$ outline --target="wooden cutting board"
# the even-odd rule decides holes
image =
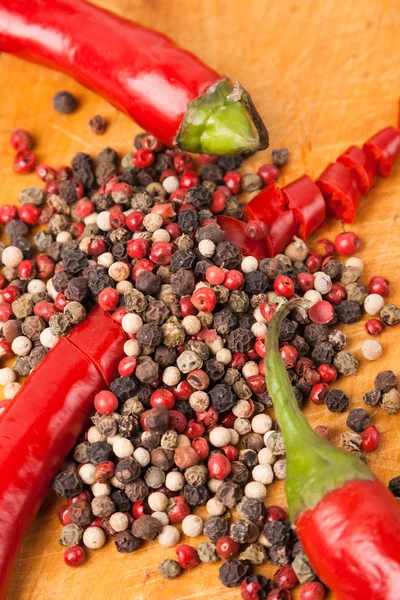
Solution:
[[[350,144],[361,143],[381,128],[397,122],[400,73],[400,8],[398,0],[325,0],[321,2],[310,0],[219,0],[200,2],[183,0],[102,0],[102,5],[168,34],[223,73],[240,80],[251,93],[269,129],[272,148],[286,146],[291,150],[291,160],[282,177],[283,184],[306,172],[315,177]],[[174,549],[163,549],[156,543],[149,543],[132,555],[119,555],[111,542],[97,552],[90,552],[86,565],[76,570],[66,567],[62,561],[63,548],[57,544],[61,527],[56,516],[57,502],[50,493],[21,548],[9,590],[8,600],[156,600],[164,599],[187,600],[240,598],[238,590],[224,588],[217,580],[218,565],[204,565],[172,582],[165,582],[157,572],[157,564],[166,557],[174,558]],[[2,54],[0,58],[0,167],[1,179],[0,202],[15,202],[20,189],[37,182],[34,175],[16,176],[11,169],[13,154],[8,143],[9,134],[16,127],[26,128],[35,135],[38,160],[56,166],[68,163],[77,151],[95,154],[107,144],[122,153],[130,151],[137,126],[98,96],[66,77]],[[362,237],[363,245],[359,255],[365,263],[365,282],[374,274],[386,275],[391,281],[391,301],[400,303],[400,167],[399,163],[390,179],[380,182],[363,202],[353,229]],[[400,327],[383,332],[380,337],[384,350],[382,358],[370,364],[363,358],[357,375],[337,383],[351,396],[351,407],[362,406],[362,395],[372,387],[375,374],[385,368],[393,368],[400,376],[400,332]],[[380,448],[368,458],[370,464],[386,483],[400,472],[400,415],[389,417],[379,410],[373,420],[384,436]],[[330,425],[335,440],[345,428],[346,415],[333,415],[321,406],[306,408],[311,423]],[[80,102],[80,110],[69,116],[58,115],[52,110],[51,98],[59,89],[67,89],[76,94]],[[88,119],[96,113],[105,116],[110,123],[106,135],[97,138],[88,129]],[[361,322],[345,330],[351,337],[350,347],[360,359],[360,345],[367,337]],[[283,485],[273,484],[268,490],[267,504],[285,504]],[[269,159],[271,151],[264,151],[247,162],[245,169],[250,171]],[[340,229],[339,223],[332,223],[313,239],[335,235]],[[269,576],[277,569],[266,564],[257,571]]]

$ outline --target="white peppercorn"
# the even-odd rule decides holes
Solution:
[[[208,239],[204,239],[206,240],[201,240],[199,244],[198,245],[198,249],[199,251],[203,256],[208,258],[213,256],[216,248],[215,243]]]
[[[95,498],[100,497],[109,496],[111,493],[111,487],[108,483],[104,483],[96,482],[95,483],[91,485],[91,489],[92,493]]]
[[[126,356],[132,357],[136,357],[140,356],[141,350],[138,340],[133,339],[131,340],[127,340],[124,344],[124,352]]]
[[[191,441],[186,435],[182,434],[178,434],[177,439],[177,448],[182,447],[186,447],[191,446]]]
[[[90,463],[87,463],[82,465],[79,469],[79,475],[82,480],[84,484],[90,485],[94,484],[96,480],[95,478],[96,466]]]
[[[110,516],[109,523],[113,530],[117,532],[126,531],[124,530],[128,529],[129,524],[129,520],[127,515],[121,512],[116,512]]]
[[[106,541],[106,537],[105,533],[102,528],[98,527],[88,527],[83,534],[83,543],[87,548],[92,549],[99,549],[104,545]]]
[[[184,486],[186,482],[183,474],[178,471],[172,471],[166,474],[165,485],[169,490],[174,491],[180,491]]]
[[[98,264],[108,269],[114,263],[114,259],[113,255],[109,252],[105,252],[99,256],[97,260]]]
[[[140,316],[134,313],[127,313],[122,319],[121,324],[122,328],[126,333],[131,334],[136,334],[142,326],[143,322]]]
[[[273,465],[273,469],[275,477],[278,479],[285,479],[286,477],[286,460],[284,459],[280,459]]]
[[[223,348],[217,352],[216,355],[216,359],[217,361],[222,363],[225,365],[227,365],[231,362],[232,358],[232,354],[230,350],[226,348]]]
[[[254,481],[247,484],[244,489],[244,493],[246,497],[251,498],[262,500],[266,497],[267,493],[265,485],[259,482]]]
[[[210,431],[209,436],[210,443],[215,447],[219,448],[231,444],[231,435],[228,429],[224,427],[216,427]]]
[[[254,467],[252,471],[252,476],[255,481],[263,484],[268,485],[272,482],[274,478],[274,474],[272,468],[269,464],[259,464]]]
[[[143,221],[143,225],[147,231],[151,232],[152,233],[157,230],[161,228],[163,223],[163,220],[161,216],[155,213],[149,213],[144,217]]]
[[[259,371],[258,364],[253,361],[249,361],[243,366],[242,371],[242,375],[247,379],[252,376],[259,375]]]
[[[362,272],[364,268],[364,264],[362,260],[357,257],[351,257],[347,259],[345,265],[347,267],[355,267],[361,271]]]
[[[271,430],[272,426],[272,419],[267,415],[263,413],[256,415],[252,418],[251,423],[252,430],[256,433],[263,435],[267,432]]]
[[[149,506],[151,510],[161,512],[165,512],[167,508],[168,503],[168,499],[166,495],[161,492],[153,492],[147,498]]]
[[[152,242],[170,242],[170,235],[167,230],[163,229],[156,229],[152,234],[151,238]]]
[[[260,450],[258,454],[258,458],[259,464],[264,465],[269,464],[267,465],[272,465],[276,462],[276,458],[272,453],[272,452],[269,448],[265,447]]]
[[[122,437],[116,441],[113,445],[113,451],[115,455],[119,458],[125,458],[133,455],[134,448],[132,442],[126,438]]]
[[[182,325],[188,335],[196,335],[200,330],[202,326],[200,320],[194,315],[189,315],[185,317],[184,317],[182,321]]]
[[[253,256],[247,256],[242,259],[241,264],[241,268],[244,274],[245,273],[250,273],[257,270],[258,268],[258,260]]]
[[[53,334],[50,328],[51,327],[49,327],[40,332],[40,343],[46,348],[47,348],[51,349],[57,342],[58,341],[58,337]]]
[[[0,385],[3,386],[16,381],[16,374],[13,369],[9,367],[5,367],[0,369]]]
[[[11,345],[12,351],[18,356],[26,356],[29,354],[32,347],[32,342],[28,337],[24,336],[17,336],[13,341]]]
[[[364,305],[364,309],[367,314],[373,316],[378,314],[382,309],[384,305],[384,298],[378,294],[374,293],[369,295],[365,298]]]
[[[189,404],[195,412],[205,412],[208,408],[210,404],[210,400],[208,394],[203,391],[194,391],[190,396],[189,400]]]
[[[228,430],[230,434],[230,444],[236,446],[239,442],[240,437],[238,433],[233,428],[229,428]]]
[[[98,442],[103,442],[107,440],[108,441],[105,435],[101,434],[95,426],[91,426],[93,427],[90,427],[87,433],[87,437],[88,441],[92,444]]]
[[[165,369],[164,370],[162,376],[162,381],[167,385],[172,387],[178,384],[181,378],[181,374],[178,368],[173,366],[170,366]]]
[[[182,530],[184,534],[189,537],[196,537],[202,534],[204,522],[199,516],[190,514],[185,517],[182,522]]]
[[[167,526],[162,527],[160,534],[158,536],[158,540],[160,544],[165,547],[171,547],[177,544],[180,540],[180,533],[178,529],[174,526],[170,525],[165,525]]]
[[[322,271],[319,271],[314,274],[314,289],[323,295],[328,293],[332,288],[332,281],[329,275]]]
[[[14,246],[9,246],[3,249],[1,258],[3,265],[7,267],[16,268],[23,259],[23,253],[18,247]]]
[[[322,300],[322,295],[316,290],[309,290],[304,294],[303,298],[309,302],[311,306],[318,302]]]
[[[129,291],[133,289],[133,284],[129,281],[125,280],[121,280],[123,281],[119,281],[116,285],[116,288],[119,294],[122,295]]]
[[[163,527],[169,524],[169,518],[166,512],[156,511],[154,511],[151,516],[159,521]]]
[[[266,335],[268,330],[267,326],[263,323],[262,323],[257,322],[252,325],[251,330],[251,331],[255,337],[258,337]]]
[[[251,425],[249,420],[247,419],[241,418],[237,418],[234,422],[234,428],[236,432],[240,435],[245,435],[251,431]]]
[[[208,487],[211,492],[215,494],[223,483],[223,482],[224,481],[213,478],[210,478],[207,484]]]
[[[383,350],[381,344],[376,340],[368,340],[363,343],[361,347],[361,351],[363,355],[366,359],[371,361],[376,360],[382,355]]]
[[[3,393],[4,395],[4,399],[13,399],[18,392],[21,387],[21,384],[17,382],[10,382],[5,385]]]
[[[209,499],[206,505],[206,509],[208,513],[212,516],[220,516],[224,514],[226,512],[227,508],[221,501],[214,497]]]
[[[137,462],[138,462],[141,467],[145,467],[150,463],[151,457],[150,452],[146,449],[141,447],[134,449],[133,456]]]

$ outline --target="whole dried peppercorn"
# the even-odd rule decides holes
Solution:
[[[31,242],[27,239],[23,237],[19,237],[14,240],[13,244],[22,251],[24,258],[24,259],[28,259],[32,258],[33,255],[33,251]],[[32,269],[31,274],[31,278],[34,274],[34,269]]]
[[[21,335],[22,333],[28,337],[31,337],[21,329],[24,323],[34,317],[28,317],[23,323],[18,319],[11,319],[7,321],[3,324],[2,333],[3,337],[5,337],[6,341],[11,344],[15,338]]]
[[[266,562],[267,558],[267,552],[261,543],[251,543],[244,551],[240,553],[238,559],[244,561],[248,561],[254,565],[260,565]],[[263,591],[267,592],[272,589],[273,583],[262,576],[258,575],[256,576],[247,578],[246,581],[250,581],[257,580],[262,586]],[[264,584],[260,579],[270,583]]]
[[[134,502],[139,502],[145,499],[149,494],[149,489],[144,480],[138,479],[135,481],[127,484],[125,488],[125,494],[128,500]]]
[[[325,341],[326,342],[320,342],[315,345],[312,352],[311,357],[315,364],[319,366],[324,363],[331,364],[335,357],[335,352],[332,347],[330,343]]]
[[[203,368],[206,374],[211,381],[219,381],[224,376],[225,372],[225,365],[219,361],[213,358],[208,360],[204,363]]]
[[[137,334],[137,339],[142,347],[147,348],[154,348],[160,345],[162,341],[162,333],[161,328],[156,325],[152,323],[142,325]]]
[[[272,545],[278,544],[279,545],[286,546],[289,542],[291,532],[291,528],[290,521],[270,521],[265,524],[263,531],[263,535],[266,540]]]
[[[83,484],[81,480],[76,472],[71,470],[67,470],[60,473],[54,478],[52,483],[52,487],[55,492],[57,496],[68,498],[66,499],[72,498],[80,493],[83,489]]]
[[[173,348],[168,348],[165,346],[161,345],[156,348],[154,358],[155,362],[163,369],[174,364],[177,357],[177,351]]]
[[[88,280],[84,277],[75,277],[71,279],[65,291],[65,296],[69,299],[78,302],[82,303],[86,298],[88,294]]]
[[[30,354],[29,355],[29,360],[30,368],[33,369],[38,365],[47,353],[48,349],[42,346],[38,346],[34,348],[33,348]]]
[[[195,287],[195,278],[192,272],[184,269],[172,274],[170,282],[171,287],[174,293],[179,297],[191,295]]]
[[[363,399],[364,403],[370,406],[377,406],[379,403],[381,399],[382,394],[380,390],[378,389],[373,389],[364,394]]]
[[[266,509],[264,503],[260,500],[253,498],[242,497],[244,498],[237,504],[237,510],[239,514],[249,521],[256,523],[265,519],[266,513]]]
[[[78,324],[84,320],[86,316],[86,311],[84,307],[80,302],[73,301],[68,303],[68,304],[64,309],[64,315],[72,325]]]
[[[29,375],[31,369],[30,365],[30,361],[28,356],[19,356],[15,362],[13,366],[14,372],[15,370],[16,375],[23,377]]]
[[[116,464],[115,469],[115,476],[121,483],[126,484],[130,483],[134,481],[139,477],[141,469],[140,464],[132,457],[128,457],[123,459],[122,459]]]
[[[138,419],[131,415],[123,415],[118,420],[118,433],[124,437],[129,438],[138,434],[140,430],[139,427]]]
[[[394,414],[400,411],[400,395],[399,391],[395,389],[391,389],[383,395],[381,403],[383,407],[388,414]]]
[[[33,238],[33,242],[34,246],[38,251],[43,252],[47,250],[52,243],[53,242],[53,238],[52,234],[46,231],[39,231]],[[17,238],[20,239],[26,239],[24,238]]]
[[[190,506],[202,506],[206,504],[210,497],[210,492],[207,486],[203,485],[197,486],[193,486],[189,484],[186,484],[183,489],[183,497]]]
[[[220,267],[223,266],[228,269],[236,269],[239,267],[241,260],[241,255],[237,247],[233,243],[229,242],[221,242],[217,245],[213,259],[215,264]]]
[[[148,305],[143,314],[142,318],[145,323],[153,323],[156,325],[162,325],[168,317],[170,313],[168,308],[165,303],[160,300],[150,298]]]
[[[197,548],[198,555],[202,563],[211,563],[218,562],[219,558],[217,553],[215,544],[211,542],[202,542]]]
[[[32,315],[34,311],[34,306],[32,300],[25,296],[22,296],[16,300],[12,304],[12,309],[15,316],[19,319],[24,319],[30,315]]]
[[[100,292],[104,289],[108,287],[115,287],[115,283],[113,279],[108,275],[102,271],[97,271],[93,273],[94,276],[89,277],[88,281],[88,285],[91,292],[96,298]]]
[[[125,491],[121,489],[113,489],[110,495],[111,500],[113,501],[118,512],[129,512],[131,507],[131,503]],[[130,485],[135,485],[133,484],[127,484]]]
[[[224,171],[221,167],[216,164],[205,164],[199,174],[202,181],[209,181],[217,183],[223,182]]]
[[[262,435],[252,432],[243,437],[243,444],[244,448],[254,450],[255,452],[259,452],[263,447],[264,446],[263,437]]]
[[[254,345],[255,338],[252,332],[247,329],[239,328],[230,333],[227,342],[228,348],[233,351],[243,353],[248,351]]]
[[[396,306],[392,304],[389,304],[384,306],[380,312],[380,319],[388,326],[392,326],[397,325],[400,321],[400,309]]]
[[[210,193],[208,189],[202,185],[200,184],[186,190],[184,198],[184,203],[193,205],[199,210],[206,208],[210,205],[211,199]]]
[[[346,451],[351,452],[360,452],[362,445],[362,437],[357,433],[351,431],[347,431],[340,434],[339,447]]]
[[[248,310],[249,306],[249,299],[247,295],[244,291],[232,291],[229,297],[229,305],[232,311],[236,313],[244,313]]]
[[[287,318],[285,318],[282,323],[280,331],[279,338],[280,343],[289,342],[293,339],[295,335],[298,328],[298,324],[297,322]]]
[[[237,400],[236,396],[230,387],[226,385],[222,384],[216,384],[209,394],[213,408],[218,412],[224,412],[230,410],[236,404]]]
[[[325,403],[327,407],[330,412],[334,412],[341,413],[346,411],[349,407],[349,399],[347,395],[341,390],[337,389],[331,389],[328,393],[325,399]]]
[[[148,357],[142,357],[148,360],[142,360],[137,366],[135,372],[137,379],[143,383],[151,385],[155,387],[157,385],[159,377],[159,368],[158,364]]]
[[[165,481],[165,475],[163,471],[157,467],[152,467],[148,468],[145,474],[145,481],[148,486],[153,489],[157,489],[163,485]]]
[[[242,485],[248,481],[249,477],[249,472],[248,467],[256,466],[257,462],[253,461],[249,465],[246,459],[250,457],[250,454],[254,459],[255,452],[251,450],[245,450],[241,456],[241,461],[232,461],[231,466],[230,480],[237,484]]]
[[[240,544],[246,543],[251,539],[254,534],[254,525],[242,519],[238,519],[231,524],[230,530],[229,534],[232,539]]]
[[[96,416],[92,418],[92,419],[95,424],[97,430],[103,435],[110,437],[117,433],[117,423],[112,416],[101,416],[101,418],[96,418],[97,414]]]
[[[312,581],[316,578],[316,575],[303,551],[298,551],[292,563],[292,567],[295,572],[298,579],[301,584],[303,584]]]
[[[198,228],[195,234],[196,241],[199,243],[204,240],[210,240],[216,245],[224,241],[224,233],[222,229],[216,223],[212,223],[205,226]]]
[[[76,186],[74,182],[70,180],[67,180],[62,182],[59,186],[59,197],[63,200],[68,204],[72,204],[78,200],[78,195]]]
[[[69,510],[69,516],[72,522],[81,527],[84,527],[89,524],[92,520],[92,513],[90,505],[86,502],[82,500],[79,500],[70,505]]]
[[[156,296],[160,291],[162,282],[160,278],[156,275],[150,271],[144,271],[137,276],[136,283],[136,288],[144,294],[151,296]]]
[[[339,260],[334,259],[330,259],[325,265],[322,270],[333,280],[340,280],[342,277],[344,269],[343,263]]]
[[[56,313],[50,317],[49,324],[51,332],[56,336],[59,337],[65,336],[71,329],[71,324],[68,319],[64,314],[60,313]]]
[[[66,270],[56,272],[52,278],[52,283],[54,288],[57,292],[64,291],[69,283],[70,277]]]
[[[54,110],[62,114],[69,114],[77,109],[78,104],[77,100],[73,94],[67,91],[63,90],[56,93],[53,97],[52,102]]]
[[[329,333],[328,340],[331,345],[335,351],[339,351],[346,347],[347,343],[347,337],[342,331],[335,329]]]
[[[162,434],[168,430],[169,422],[170,417],[168,409],[163,405],[159,405],[147,411],[141,415],[141,423],[146,426],[144,427],[151,432]]]
[[[340,351],[336,356],[334,360],[334,365],[338,372],[345,375],[351,375],[355,373],[357,369],[359,364],[357,360],[352,353],[344,351]]]
[[[208,359],[210,355],[210,352],[208,347],[205,343],[198,340],[189,340],[186,346],[188,351],[194,352],[203,361]]]
[[[134,522],[132,526],[132,534],[137,538],[149,541],[153,540],[160,532],[162,527],[161,523],[155,518],[151,516],[147,515],[143,515],[138,518]]]
[[[400,498],[400,476],[396,476],[389,481],[388,488],[389,490],[395,497]]]
[[[123,305],[126,310],[130,312],[142,313],[147,307],[148,303],[146,298],[143,293],[136,289],[132,289],[124,293],[123,298]]]
[[[128,531],[118,532],[114,537],[114,541],[116,546],[117,551],[121,553],[130,553],[138,549],[141,544],[141,540],[136,537]]]
[[[164,471],[168,471],[172,467],[174,463],[174,455],[173,451],[165,449],[161,447],[157,447],[151,451],[151,463],[155,466]]]
[[[111,250],[112,254],[116,260],[123,260],[127,258],[127,247],[126,243],[122,242],[118,242],[113,245],[113,246]]]
[[[224,562],[220,568],[218,577],[223,585],[230,588],[235,587],[239,587],[249,572],[250,566],[247,562],[243,561],[233,558],[231,558]]]
[[[352,300],[345,300],[337,307],[336,312],[338,319],[343,323],[347,324],[354,323],[360,320],[361,316],[361,307],[356,301]]]
[[[208,476],[208,472],[207,468],[203,465],[194,465],[194,466],[187,468],[184,473],[185,479],[190,485],[196,486],[203,485],[207,482]],[[166,452],[172,452],[167,450]]]
[[[177,577],[181,574],[182,569],[178,561],[173,560],[169,559],[166,559],[158,565],[158,570],[164,579],[173,579]]]
[[[301,358],[305,356],[309,353],[310,349],[310,347],[303,337],[296,335],[291,341],[291,345],[297,350],[298,354],[298,358]]]
[[[238,321],[236,315],[228,308],[224,308],[224,309],[214,314],[214,318],[213,325],[219,334],[224,335],[228,334],[237,327]]]
[[[210,539],[211,541],[215,542],[219,539],[227,534],[229,526],[227,519],[220,516],[213,516],[206,520],[204,524],[203,531],[204,535]]]
[[[177,221],[183,232],[189,234],[193,232],[199,225],[199,220],[197,212],[190,210],[184,210],[179,213]]]
[[[112,461],[113,457],[113,453],[112,448],[108,443],[99,441],[92,444],[88,447],[87,451],[87,455],[89,460],[92,464],[96,465],[104,461]]]
[[[283,566],[289,564],[291,561],[291,555],[290,551],[287,546],[278,544],[277,544],[272,546],[272,547],[268,549],[268,555],[272,563],[277,566]]]
[[[243,492],[240,486],[236,483],[232,481],[227,480],[222,483],[219,487],[216,494],[217,499],[219,500],[229,508],[235,507],[237,503],[241,500],[243,496]]]
[[[255,270],[245,275],[245,292],[249,294],[257,294],[265,292],[267,290],[269,281],[267,276],[259,270]]]
[[[244,211],[243,209],[243,205],[240,199],[234,196],[230,196],[232,197],[227,198],[225,208],[222,214],[241,220],[243,216]]]
[[[61,537],[59,541],[59,544],[70,547],[76,545],[81,545],[84,529],[73,523],[63,526],[61,533]]]
[[[289,150],[286,148],[281,148],[277,149],[273,149],[272,154],[272,162],[275,166],[279,167],[283,167],[284,166],[288,163],[289,157]]]
[[[305,326],[304,331],[304,338],[306,342],[312,346],[316,344],[327,340],[329,332],[327,325],[323,325],[312,323],[310,323]]]
[[[398,389],[398,381],[396,376],[392,370],[386,370],[378,373],[375,378],[374,383],[375,389],[379,391],[383,394],[388,392],[392,389]]]
[[[192,269],[196,261],[196,255],[194,251],[189,249],[183,249],[177,251],[172,255],[171,262],[171,267],[173,271],[178,271],[181,269]]]
[[[111,392],[116,395],[120,402],[124,402],[135,395],[138,389],[138,385],[136,381],[130,377],[119,377],[112,382],[110,388]]]
[[[357,302],[361,306],[363,305],[366,298],[368,294],[368,289],[364,286],[358,283],[350,283],[346,286],[347,300]]]
[[[371,418],[368,412],[362,408],[352,409],[349,414],[346,421],[347,426],[354,431],[359,433],[365,430],[371,423]]]
[[[10,241],[12,242],[16,239],[22,237],[26,237],[29,231],[27,224],[22,221],[23,220],[15,219],[8,222],[5,226],[5,232]]]

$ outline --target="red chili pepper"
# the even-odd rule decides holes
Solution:
[[[361,197],[361,192],[358,186],[355,174],[342,164],[338,163],[331,163],[322,173],[316,183],[320,189],[326,201],[328,215],[338,220],[342,220],[346,223],[351,223],[354,221]]]
[[[94,395],[107,387],[109,381],[117,375],[117,364],[124,354],[123,347],[126,338],[121,328],[115,324],[109,314],[96,307],[82,324],[77,326],[70,336],[60,339],[56,345],[33,371],[15,398],[8,406],[0,421],[0,502],[2,509],[0,513],[0,598],[4,597],[15,558],[21,541],[36,515],[51,482],[94,410],[93,403]]]
[[[245,232],[246,227],[245,223],[235,218],[223,215],[217,215],[217,224],[222,228],[225,233],[225,240],[235,244],[243,255],[252,255],[260,261],[268,256],[268,252],[266,244],[264,240],[255,240],[248,237]]]
[[[324,222],[326,215],[326,208],[325,201],[318,187],[308,175],[303,175],[282,189],[287,205],[293,211],[294,217],[299,226],[298,233],[299,237],[305,240]]]
[[[275,415],[280,425],[286,444],[287,469],[286,490],[291,519],[295,525],[298,537],[316,573],[335,595],[338,600],[395,600],[399,599],[400,565],[400,507],[395,498],[359,458],[336,448],[333,444],[315,434],[308,424],[297,403],[286,369],[279,352],[279,334],[283,318],[302,301],[295,300],[280,307],[269,324],[265,365],[267,387],[274,403]]]
[[[194,152],[213,154],[237,154],[247,149],[253,151],[268,147],[268,134],[247,92],[238,84],[233,87],[231,83],[190,53],[180,48],[166,36],[81,0],[0,0],[0,50],[64,72],[105,97],[115,106],[129,115],[146,131],[150,132],[167,145],[177,144],[180,148]],[[258,132],[258,136],[254,134],[252,124]]]
[[[400,130],[395,127],[387,127],[373,136],[365,143],[363,148],[365,153],[376,163],[378,174],[382,177],[388,177],[400,152]]]
[[[337,158],[337,162],[342,164],[353,172],[357,178],[357,182],[361,191],[364,195],[368,193],[374,184],[377,174],[377,169],[374,159],[360,148],[356,146],[352,146]]]

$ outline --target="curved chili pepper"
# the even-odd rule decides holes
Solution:
[[[180,148],[193,152],[213,154],[235,154],[247,150],[253,151],[268,147],[268,133],[248,94],[239,84],[235,87],[227,80],[190,53],[180,48],[166,36],[81,0],[0,0],[0,50],[64,72],[105,97],[115,106],[129,115],[143,128],[168,145],[178,144]],[[254,135],[249,116],[258,133]]]
[[[298,405],[284,364],[279,351],[279,334],[282,322],[288,313],[304,301],[295,300],[279,307],[269,324],[265,362],[266,379],[269,393],[273,400],[276,417],[285,440],[287,456],[286,492],[291,518],[296,527],[298,536],[316,573],[331,589],[338,600],[398,600],[400,596],[400,506],[384,486],[358,457],[342,451],[326,440],[318,436],[309,426]]]
[[[60,339],[55,346],[32,372],[15,398],[7,407],[0,421],[0,588],[0,598],[4,599],[12,567],[21,541],[37,513],[53,478],[93,412],[93,398],[96,393],[107,388],[107,384],[98,365],[102,368],[103,363],[100,352],[105,340],[112,340],[112,349],[107,353],[112,365],[104,373],[109,378],[117,375],[116,363],[123,357],[123,346],[126,338],[121,328],[115,324],[107,313],[96,307],[87,317],[87,326],[80,326],[81,345],[86,349],[91,343],[94,360],[70,342],[68,337]],[[93,338],[93,324],[97,335]]]
[[[282,188],[282,191],[288,206],[293,212],[295,220],[298,224],[298,236],[304,240],[320,226],[324,221],[326,217],[326,208],[325,201],[318,187],[308,175],[304,175]]]
[[[373,136],[365,143],[363,148],[365,152],[376,164],[379,175],[384,178],[389,176],[396,160],[400,153],[400,130],[395,127],[389,127],[382,130]]]
[[[285,210],[285,199],[281,189],[274,182],[265,188],[246,205],[244,209],[245,220],[259,220],[265,222],[268,226],[268,233],[265,240],[267,245],[269,256],[273,257],[277,254],[281,253],[290,242],[297,231],[297,226],[292,210]]]
[[[346,223],[353,223],[361,198],[361,192],[358,186],[356,175],[341,163],[336,162],[329,165],[323,172],[318,179],[316,183],[320,189],[325,199],[328,215]]]
[[[357,182],[361,191],[364,195],[368,193],[374,184],[377,174],[377,167],[374,160],[360,148],[356,146],[351,146],[342,154],[337,158],[337,162],[341,163],[355,174],[357,178]]]
[[[217,224],[222,228],[225,233],[224,240],[234,243],[239,249],[244,256],[251,255],[260,260],[268,257],[268,253],[266,244],[264,240],[254,240],[248,237],[245,232],[245,223],[235,218],[223,215],[217,215]]]

